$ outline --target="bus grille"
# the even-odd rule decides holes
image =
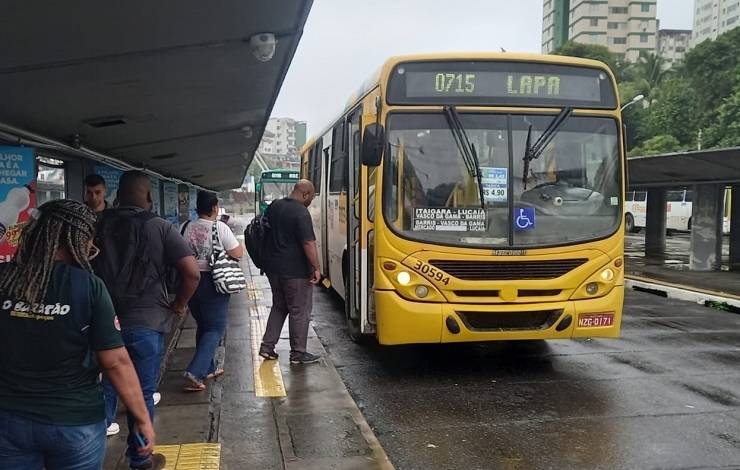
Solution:
[[[542,311],[508,312],[457,312],[465,324],[470,330],[477,331],[505,331],[546,329],[553,325],[562,314],[563,310],[544,310]]]
[[[457,278],[464,280],[514,280],[537,279],[553,279],[561,276],[586,263],[587,259],[580,258],[575,259],[536,261],[475,261],[443,260],[429,260],[430,264]]]

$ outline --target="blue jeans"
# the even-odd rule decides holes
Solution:
[[[215,362],[214,358],[216,350],[225,332],[228,319],[228,308],[230,295],[218,293],[214,286],[211,272],[201,272],[201,278],[197,289],[189,304],[189,308],[197,324],[196,339],[196,352],[186,371],[202,381],[208,374],[215,372]]]
[[[154,413],[153,394],[156,390],[164,347],[164,333],[144,328],[123,328],[122,335],[126,348],[135,368],[141,387],[150,418],[154,421]],[[127,417],[129,434],[127,440],[128,446],[127,453],[131,466],[140,466],[146,464],[151,457],[143,457],[137,453],[138,446],[134,433],[135,419],[131,413],[127,411]]]
[[[105,455],[106,435],[104,421],[94,424],[74,426],[68,426],[40,423],[0,410],[0,467],[4,469],[25,470],[39,470],[45,467],[48,470],[101,470]]]

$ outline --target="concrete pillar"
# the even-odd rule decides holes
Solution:
[[[719,270],[721,263],[722,233],[722,200],[724,185],[716,184],[705,184],[694,186],[694,199],[692,207],[692,217],[690,265],[690,270],[703,271]]]
[[[664,254],[666,246],[666,193],[665,189],[659,188],[647,190],[646,226],[645,245],[645,256]]]
[[[732,185],[732,192],[730,218],[729,253],[730,270],[740,271],[740,185]]]

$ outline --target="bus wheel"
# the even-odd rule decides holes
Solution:
[[[691,216],[688,220],[687,226],[687,230],[690,231],[691,231],[692,225],[692,221]]]
[[[352,310],[349,280],[349,276],[345,276],[345,316],[348,334],[353,341],[360,344],[365,338],[361,331],[360,319],[352,318],[351,312]]]
[[[632,214],[631,213],[627,213],[625,217],[625,231],[629,233],[636,233],[634,218]]]

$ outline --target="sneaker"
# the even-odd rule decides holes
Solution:
[[[309,364],[316,363],[320,361],[321,357],[307,352],[303,352],[299,353],[291,354],[290,361],[291,364]]]
[[[165,468],[166,464],[166,457],[162,454],[154,453],[151,454],[149,462],[146,463],[139,466],[130,466],[130,470],[161,470]]]
[[[118,434],[120,431],[120,427],[118,423],[113,422],[107,427],[106,434],[108,436],[112,436]]]
[[[266,360],[277,360],[279,356],[274,350],[260,349],[259,356],[265,359]]]
[[[154,392],[152,396],[153,398],[153,403],[155,407],[161,400],[161,393],[157,392]]]

